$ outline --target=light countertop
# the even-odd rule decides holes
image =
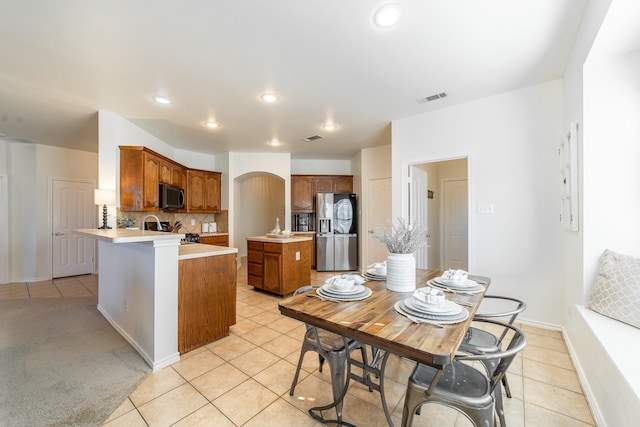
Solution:
[[[185,243],[180,246],[178,259],[181,260],[220,255],[231,254],[237,254],[238,250],[237,248],[233,248],[221,246],[195,243]]]
[[[274,243],[284,243],[282,244],[290,243],[306,241],[311,241],[313,238],[306,236],[294,236],[287,238],[272,238],[265,235],[261,236],[247,237],[246,240],[251,241],[267,242]]]
[[[161,232],[145,230],[133,230],[117,228],[113,229],[81,229],[73,230],[77,233],[85,235],[94,238],[112,243],[131,243],[157,241],[166,241],[175,240],[179,242],[186,235],[182,233],[177,233]]]
[[[215,233],[196,233],[201,237],[208,237],[223,236],[227,236],[230,234],[226,232],[217,232]]]

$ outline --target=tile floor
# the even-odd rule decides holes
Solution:
[[[229,336],[183,355],[179,362],[151,374],[105,422],[104,427],[167,426],[294,426],[298,427],[323,425],[308,417],[307,408],[332,401],[328,369],[318,373],[317,356],[310,352],[305,358],[301,375],[293,397],[288,392],[298,358],[304,327],[301,323],[280,315],[276,305],[281,298],[253,290],[246,282],[246,266],[238,271],[237,322]],[[505,399],[506,418],[510,426],[588,426],[594,423],[560,332],[520,325],[527,334],[528,345],[510,368],[509,378],[513,399]],[[89,275],[34,283],[13,283],[0,286],[0,299],[19,298],[77,297],[97,294],[98,276]],[[386,425],[377,392],[370,393],[363,385],[352,383],[345,400],[344,419],[360,426],[374,427]],[[406,380],[413,367],[413,362],[392,356],[386,370],[386,395],[396,425],[400,424]],[[472,425],[464,416],[451,409],[437,405],[425,405],[413,426],[459,427]],[[312,283],[320,284],[328,274],[312,271]]]

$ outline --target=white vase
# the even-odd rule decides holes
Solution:
[[[388,290],[398,292],[413,292],[416,288],[416,277],[415,258],[413,253],[407,254],[389,253],[386,264],[387,269],[386,286]]]

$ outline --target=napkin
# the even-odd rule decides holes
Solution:
[[[346,290],[352,288],[353,286],[363,284],[365,280],[362,277],[348,274],[333,276],[327,279],[325,283],[331,284],[338,289],[342,289]]]
[[[468,273],[463,270],[457,270],[449,269],[444,272],[441,277],[444,280],[452,282],[452,283],[461,284],[466,282],[468,278]]]
[[[423,287],[415,290],[413,294],[413,298],[419,302],[425,304],[440,306],[444,303],[445,299],[444,291],[430,287]]]

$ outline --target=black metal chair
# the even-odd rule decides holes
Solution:
[[[496,399],[494,395],[500,392],[499,386],[515,356],[526,346],[526,337],[519,329],[511,325],[487,319],[482,319],[478,321],[496,325],[505,328],[507,332],[512,331],[513,335],[507,348],[490,354],[458,354],[452,363],[448,364],[441,370],[422,364],[417,364],[409,379],[403,412],[402,426],[411,426],[414,416],[423,404],[430,403],[438,403],[455,409],[461,412],[477,426],[495,426]],[[484,361],[492,358],[496,363],[489,375],[463,362],[472,361]],[[503,410],[499,415],[501,419],[501,426],[505,427]]]
[[[341,336],[305,323],[306,330],[295,374],[292,383],[289,394],[293,396],[298,379],[305,353],[308,351],[313,351],[319,354],[319,370],[321,373],[324,360],[328,362],[331,373],[331,379],[333,398],[337,401],[341,395],[347,383],[347,376],[345,370],[348,358],[346,354],[358,349],[361,350],[363,362],[367,366],[368,360],[365,347],[357,341],[345,339]],[[296,295],[312,291],[319,286],[308,285],[298,289],[293,293]],[[342,414],[342,402],[335,406],[338,420],[341,420]]]

